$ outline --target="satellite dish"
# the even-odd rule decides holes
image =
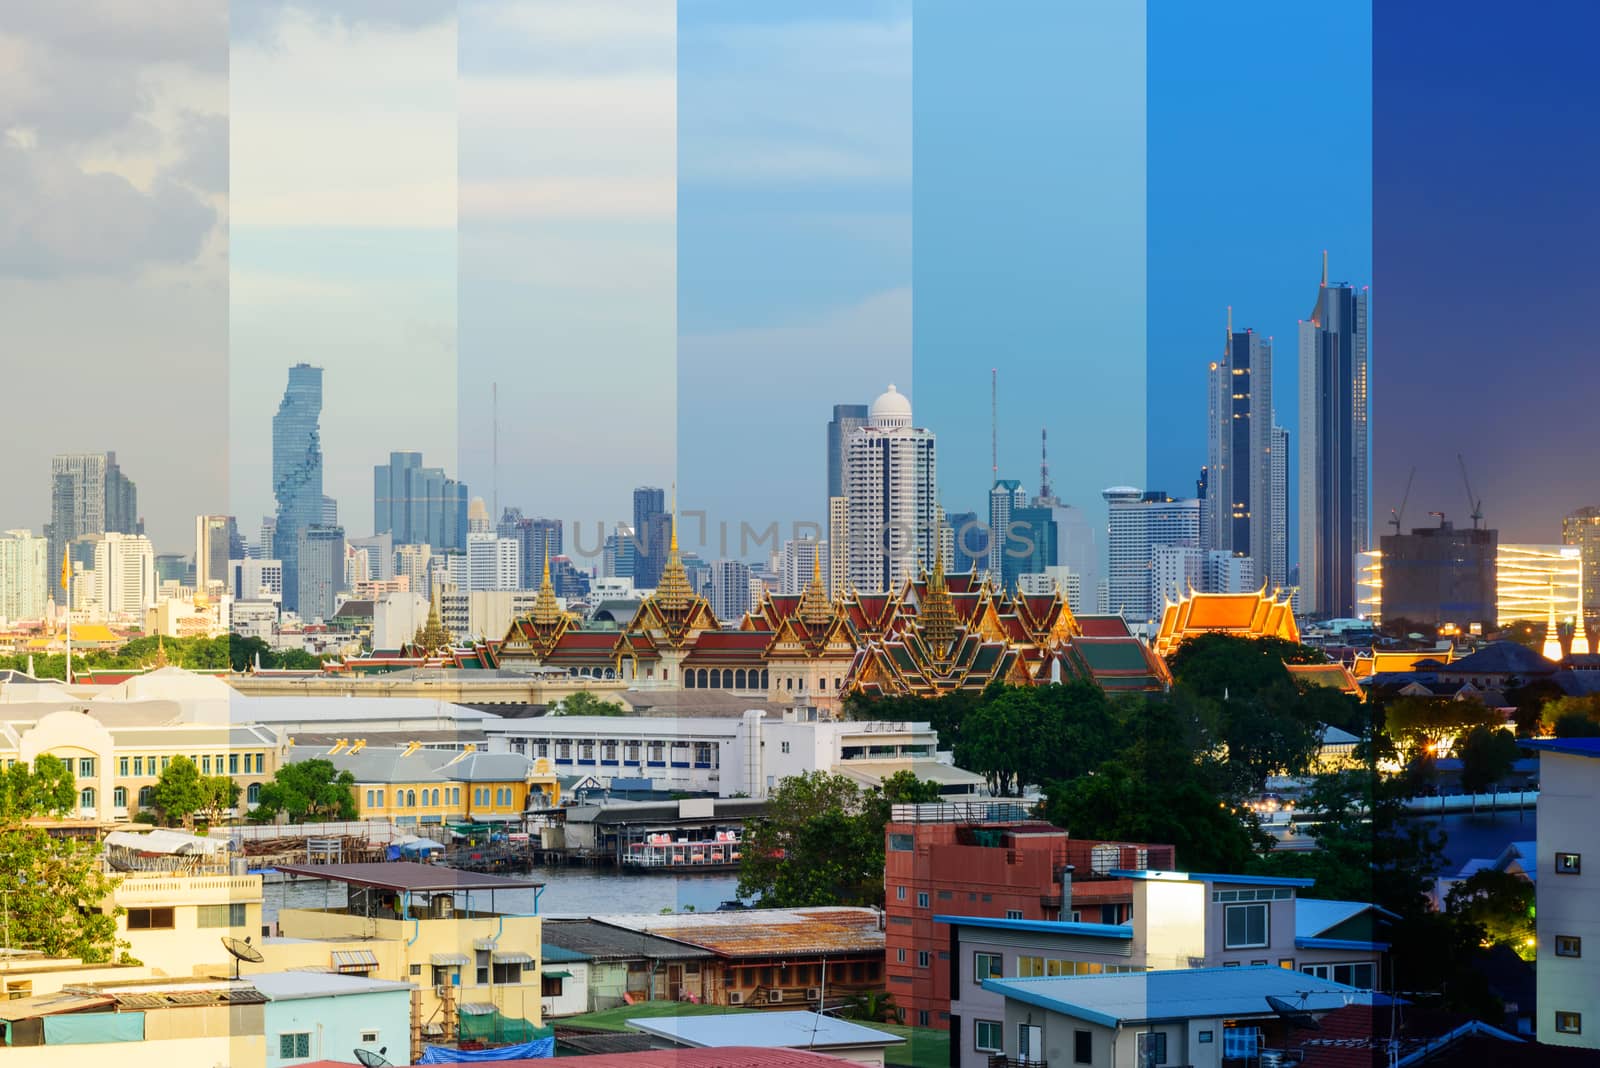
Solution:
[[[357,1049],[353,1051],[357,1062],[366,1068],[392,1068],[392,1063],[385,1056],[387,1049],[386,1045],[375,1052],[365,1049]]]
[[[250,944],[250,937],[241,940],[226,936],[222,936],[221,941],[224,947],[235,960],[235,972],[234,979],[240,979],[240,962],[263,963],[264,958],[260,951]]]
[[[1265,998],[1270,1008],[1294,1030],[1313,1030],[1320,1031],[1320,1025],[1314,1017],[1302,1007],[1297,1006],[1285,999],[1270,995]],[[1304,994],[1302,1000],[1306,999]]]

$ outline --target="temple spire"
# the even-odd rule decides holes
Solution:
[[[1556,594],[1554,581],[1552,578],[1549,589],[1547,626],[1541,654],[1547,659],[1557,663],[1563,659],[1556,613]]]

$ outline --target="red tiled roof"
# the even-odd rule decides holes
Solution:
[[[1098,616],[1079,616],[1078,621],[1083,635],[1089,637],[1127,637],[1132,636],[1125,621],[1120,615]]]

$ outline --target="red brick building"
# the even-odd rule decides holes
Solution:
[[[1173,846],[1070,839],[1066,831],[1028,816],[1026,806],[1018,801],[986,800],[941,804],[896,806],[886,830],[886,985],[907,1024],[947,1029],[949,1021],[950,927],[932,920],[936,913],[1003,918],[1118,923],[1126,921],[1133,897],[1129,882],[1104,876],[1111,869],[1172,869]]]

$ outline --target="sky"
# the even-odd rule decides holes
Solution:
[[[833,403],[868,402],[892,380],[939,437],[943,502],[981,511],[990,479],[988,374],[999,371],[1000,475],[1037,483],[1039,430],[1048,427],[1057,494],[1097,510],[1099,489],[1118,481],[1188,493],[1204,456],[1204,375],[1227,316],[1276,338],[1278,421],[1294,429],[1295,322],[1311,307],[1322,248],[1336,278],[1372,286],[1374,516],[1379,528],[1417,466],[1406,525],[1467,510],[1456,453],[1505,540],[1555,540],[1561,514],[1600,495],[1578,433],[1596,385],[1585,305],[1596,245],[1596,96],[1583,47],[1600,16],[1576,0],[1558,0],[1542,19],[1503,20],[1495,7],[1440,23],[1415,5],[1356,6],[1340,18],[1261,0],[1223,6],[1010,0],[977,10],[957,0],[642,0],[254,0],[171,0],[138,11],[114,0],[19,6],[0,27],[0,296],[22,396],[0,430],[10,469],[0,525],[40,528],[48,512],[48,456],[58,451],[115,449],[161,550],[188,549],[194,513],[229,509],[250,534],[271,509],[269,424],[293,361],[325,367],[327,486],[352,537],[371,529],[371,467],[396,449],[417,449],[501,504],[586,522],[625,518],[634,485],[678,483],[682,508],[754,528],[822,518],[824,428]],[[498,449],[489,399],[499,389]]]

